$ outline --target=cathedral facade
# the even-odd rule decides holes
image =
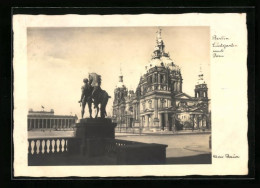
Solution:
[[[117,123],[117,128],[138,128],[143,130],[156,131],[172,131],[186,129],[210,129],[210,118],[208,92],[207,84],[204,82],[202,71],[198,76],[198,81],[194,89],[194,97],[190,96],[182,91],[183,80],[180,67],[173,62],[169,54],[165,52],[165,46],[161,36],[161,29],[157,33],[156,44],[149,64],[145,67],[146,71],[140,78],[140,80],[136,90],[128,90],[123,81],[123,76],[121,72],[118,83],[114,91],[113,112],[113,121]]]

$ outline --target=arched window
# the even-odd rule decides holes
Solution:
[[[162,73],[160,76],[160,80],[161,82],[159,83],[163,83],[164,81],[164,75]]]
[[[142,104],[143,108],[143,112],[145,109],[145,102],[143,102]]]
[[[148,101],[149,105],[150,110],[152,107],[152,100],[150,100]]]

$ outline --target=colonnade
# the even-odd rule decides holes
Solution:
[[[71,118],[41,118],[43,119],[37,118],[28,118],[28,129],[40,129],[57,128],[71,128],[72,125],[76,123],[76,120]]]
[[[157,128],[163,130],[167,130],[171,129],[172,125],[172,118],[170,113],[168,112],[158,113],[158,110],[157,113],[151,114],[141,115],[141,126],[145,128]]]
[[[207,119],[206,115],[202,114],[191,114],[190,117],[192,122],[192,126],[196,129],[197,128],[209,128],[208,126]]]

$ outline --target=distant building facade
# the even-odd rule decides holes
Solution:
[[[34,111],[31,109],[30,109],[27,116],[28,130],[39,129],[66,129],[71,128],[76,124],[77,116],[65,115],[54,115],[54,110],[52,109],[49,111]]]
[[[194,90],[194,97],[192,97],[182,91],[183,77],[182,79],[181,69],[171,60],[169,53],[165,53],[165,46],[161,36],[161,31],[159,31],[157,36],[155,48],[150,62],[148,66],[146,66],[146,72],[141,77],[136,91],[130,90],[124,85],[122,72],[120,75],[118,83],[114,91],[113,112],[113,121],[118,123],[117,127],[121,128],[131,128],[138,127],[143,129],[156,131],[161,130],[167,130],[171,131],[185,128],[190,129],[203,129],[210,128],[210,118],[209,107],[208,90],[207,85],[204,80],[202,72],[199,73],[198,80]]]

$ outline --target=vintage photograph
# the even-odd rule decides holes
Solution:
[[[117,177],[210,175],[244,175],[248,173],[248,156],[247,85],[247,34],[245,14],[184,14],[166,15],[144,14],[140,15],[56,15],[51,16],[41,15],[15,15],[13,20],[14,40],[14,57],[13,61],[14,77],[14,127],[13,131],[14,155],[14,176],[43,177]]]
[[[28,165],[135,165],[158,164],[211,164],[211,121],[210,98],[210,34],[210,27],[159,27],[114,27],[52,28],[32,27],[27,29],[28,85]]]

